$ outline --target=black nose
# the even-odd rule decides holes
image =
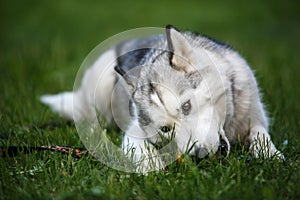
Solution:
[[[169,126],[164,126],[160,127],[160,130],[165,133],[170,132],[171,131],[171,127]]]

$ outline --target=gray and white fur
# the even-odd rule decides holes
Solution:
[[[238,53],[228,46],[192,32],[181,32],[171,26],[167,26],[165,35],[156,35],[146,38],[126,41],[107,50],[85,73],[80,87],[77,91],[61,93],[56,95],[43,95],[40,100],[51,107],[53,111],[58,113],[66,118],[78,121],[82,119],[96,120],[98,113],[109,122],[113,120],[120,123],[120,128],[125,130],[123,145],[124,151],[128,151],[128,147],[136,149],[135,162],[141,161],[143,167],[147,169],[149,162],[138,155],[146,152],[149,147],[155,150],[156,144],[161,143],[164,137],[168,137],[175,127],[175,135],[173,139],[179,151],[183,153],[190,148],[189,154],[200,158],[216,153],[222,139],[227,143],[229,152],[230,145],[240,141],[249,146],[251,151],[255,157],[278,157],[284,159],[283,155],[278,151],[272,142],[268,130],[268,119],[260,97],[258,86],[253,73],[247,63]],[[158,158],[156,167],[159,168],[163,161]]]

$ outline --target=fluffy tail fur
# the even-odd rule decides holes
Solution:
[[[72,92],[64,92],[54,95],[45,95],[41,96],[40,101],[44,104],[48,105],[53,111],[53,112],[57,113],[63,117],[67,119],[73,119],[73,99],[74,93]]]

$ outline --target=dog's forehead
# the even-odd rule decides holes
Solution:
[[[156,82],[152,82],[154,91],[150,94],[150,98],[152,102],[162,110],[173,116],[177,116],[180,111],[180,108],[183,102],[187,101],[189,99],[187,99],[192,90],[188,88],[187,83],[188,85],[186,78],[178,73],[173,73],[175,74],[168,74],[168,76],[157,76],[161,79],[157,79]]]
[[[179,93],[190,87],[190,83],[186,76],[184,72],[176,70],[170,66],[169,62],[165,61],[163,62],[159,62],[154,65],[147,70],[146,75],[150,80],[153,84],[159,85],[166,89],[167,88],[168,88],[174,92],[178,92]]]
[[[151,65],[145,66],[143,67],[141,72],[137,89],[139,95],[136,95],[136,101],[142,102],[142,104],[153,105],[161,110],[173,115],[177,115],[180,109],[182,103],[186,101],[186,94],[193,89],[192,88],[190,82],[183,71],[179,71],[174,69],[170,66],[169,62],[165,60],[162,56],[159,60]],[[151,110],[151,105],[147,107]]]

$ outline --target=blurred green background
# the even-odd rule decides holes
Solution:
[[[65,90],[72,90],[77,71],[87,54],[102,41],[113,35],[126,30],[141,27],[163,27],[167,24],[171,24],[180,29],[199,32],[231,45],[243,55],[255,71],[271,119],[270,133],[278,148],[283,151],[287,159],[286,167],[276,163],[257,165],[254,161],[251,168],[244,166],[234,153],[226,164],[226,171],[223,166],[213,163],[204,169],[193,171],[183,169],[179,175],[170,176],[166,173],[159,176],[138,177],[120,182],[118,173],[103,167],[98,170],[90,159],[79,162],[59,156],[45,153],[44,157],[39,155],[23,157],[18,161],[12,159],[0,160],[0,197],[7,198],[14,194],[16,198],[42,198],[47,196],[50,190],[52,198],[63,197],[68,190],[76,197],[82,190],[89,192],[91,187],[102,188],[106,196],[118,198],[125,194],[129,197],[136,197],[136,192],[140,195],[157,195],[184,196],[185,189],[196,196],[198,191],[209,197],[218,193],[222,189],[226,197],[236,198],[243,194],[249,197],[289,198],[294,199],[299,196],[299,147],[300,125],[299,121],[300,51],[300,1],[259,0],[245,1],[247,0],[207,1],[198,0],[188,1],[168,0],[134,1],[124,0],[120,1],[76,0],[0,0],[0,144],[5,146],[12,145],[81,145],[75,129],[63,127],[53,130],[36,129],[25,132],[22,127],[34,123],[42,123],[51,120],[59,120],[58,116],[39,103],[39,96],[46,93],[55,93]],[[33,169],[42,163],[45,168],[36,175],[28,175],[26,169]],[[207,189],[199,191],[188,186],[195,182]],[[232,175],[248,170],[248,174],[238,178]],[[170,192],[169,181],[178,187]],[[134,184],[135,191],[127,190],[129,184]],[[253,184],[253,176],[257,178],[263,181]],[[63,170],[66,165],[71,166],[73,171]],[[156,187],[157,179],[163,184]],[[238,185],[242,181],[246,188]],[[144,190],[145,184],[149,189]]]
[[[39,119],[44,110],[37,101],[37,97],[44,93],[54,93],[66,89],[71,90],[78,69],[87,54],[102,41],[113,35],[126,30],[139,27],[163,27],[167,24],[171,24],[182,30],[191,30],[208,35],[231,45],[244,55],[250,64],[256,71],[266,102],[273,118],[278,111],[281,115],[285,115],[289,118],[283,117],[284,123],[296,122],[299,126],[299,120],[288,117],[291,113],[299,113],[300,109],[298,104],[299,94],[299,63],[300,7],[298,1],[263,1],[255,0],[250,2],[245,0],[237,1],[232,0],[226,1],[161,1],[157,0],[147,1],[105,1],[89,0],[85,1],[65,0],[26,0],[22,1],[14,0],[0,0],[0,65],[1,69],[0,78],[0,103],[2,128],[6,129],[16,123],[28,122]]]

